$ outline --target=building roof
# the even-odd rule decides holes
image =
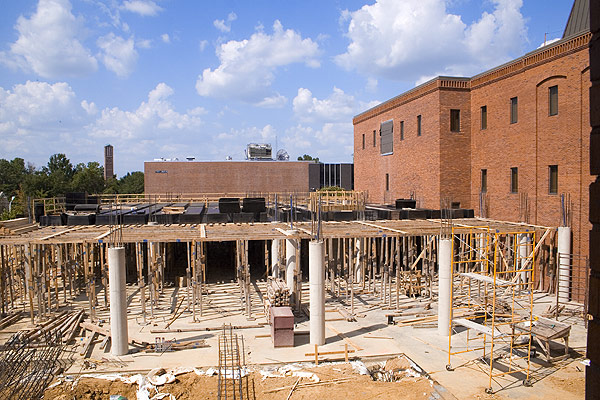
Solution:
[[[575,0],[566,26],[563,34],[563,38],[565,38],[579,34],[586,31],[589,31],[590,27],[590,13],[589,0]]]

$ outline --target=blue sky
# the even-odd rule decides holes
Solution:
[[[468,0],[292,1],[70,0],[3,1],[0,16],[0,158],[21,157],[39,167],[46,164],[50,155],[62,152],[73,162],[102,161],[104,144],[114,145],[115,171],[119,177],[130,171],[143,170],[144,160],[193,156],[200,160],[243,159],[246,143],[268,143],[287,150],[292,158],[307,153],[327,162],[352,162],[352,116],[438,75],[471,76],[538,48],[547,39],[561,38],[572,4],[571,0]]]

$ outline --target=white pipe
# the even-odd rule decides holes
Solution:
[[[271,259],[272,277],[277,278],[279,277],[279,243],[280,243],[279,239],[273,239],[272,241],[271,254]]]
[[[128,337],[127,314],[126,280],[125,261],[125,247],[108,248],[109,291],[110,297],[110,320],[111,342],[111,354],[117,356],[128,354]]]
[[[291,238],[286,240],[286,283],[290,293],[292,297],[292,302],[294,302],[296,297],[297,288],[296,277],[296,272],[299,256],[299,240]],[[298,232],[294,230],[290,230],[286,232],[289,235],[294,235]]]
[[[451,266],[452,256],[452,239],[440,239],[438,249],[439,271],[439,285],[438,308],[438,334],[442,336],[448,336],[452,315],[452,298]]]
[[[315,345],[325,345],[325,290],[324,283],[325,279],[324,260],[325,256],[324,251],[324,241],[311,241],[309,244],[309,276],[310,298],[310,344]]]
[[[571,264],[571,227],[558,227],[558,275],[559,294],[558,292],[559,301],[566,302],[570,301],[570,290],[571,270],[570,272]]]

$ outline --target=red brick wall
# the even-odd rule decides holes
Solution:
[[[221,194],[232,193],[271,192],[308,192],[308,162],[296,162],[258,161],[238,162],[234,161],[214,162],[161,162],[145,162],[145,193],[150,195],[170,193],[175,194],[190,194],[213,193]],[[156,173],[156,171],[167,171],[167,173]]]
[[[590,84],[589,80],[587,48],[575,53],[567,55],[489,84],[472,88],[471,92],[472,132],[472,158],[471,197],[473,205],[479,205],[480,169],[487,169],[488,181],[489,217],[502,220],[519,221],[520,194],[526,193],[529,201],[529,223],[557,227],[560,223],[560,193],[570,194],[572,208],[573,254],[588,254],[585,233],[589,228],[587,221],[588,194],[586,188],[592,180],[589,174],[589,147],[585,137],[589,129],[589,102],[587,96]],[[551,117],[548,109],[549,87],[558,85],[559,114]],[[549,165],[558,165],[558,194],[549,194]],[[519,167],[519,193],[510,193],[510,167]],[[518,96],[518,123],[510,124],[510,98]],[[480,130],[480,108],[486,104],[488,115],[488,129]]]
[[[440,162],[440,144],[439,91],[436,90],[403,105],[395,107],[390,110],[354,125],[354,146],[355,190],[368,190],[370,203],[392,203],[397,198],[409,198],[412,192],[416,195],[421,207],[437,207],[439,203],[439,193],[440,175],[438,167],[432,168],[432,165],[438,166]],[[380,123],[393,119],[394,139],[392,155],[380,155],[380,140],[379,133]],[[422,125],[421,136],[417,136],[417,115],[422,115]],[[390,175],[390,189],[386,194],[385,187],[385,173]],[[404,121],[404,140],[400,140],[400,121]],[[376,131],[376,146],[373,146],[372,131]],[[362,137],[365,133],[365,149],[362,148]]]
[[[440,181],[439,192],[442,199],[447,198],[454,202],[459,202],[462,208],[471,208],[471,170],[470,166],[471,152],[471,117],[470,94],[468,90],[440,90]],[[452,132],[450,128],[450,109],[460,109],[460,132]],[[439,204],[434,208],[439,208]]]

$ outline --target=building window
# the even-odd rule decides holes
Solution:
[[[512,167],[511,170],[511,185],[510,190],[511,188],[511,193],[518,193],[518,167]]]
[[[423,116],[419,115],[417,117],[417,136],[421,136],[422,130],[422,117]]]
[[[481,169],[481,178],[480,191],[483,192],[487,192],[487,169]]]
[[[481,106],[481,130],[483,130],[487,129],[487,106]]]
[[[400,140],[404,140],[404,121],[400,121]]]
[[[511,104],[510,113],[510,123],[513,124],[518,122],[518,97],[514,97],[510,99]]]
[[[389,173],[386,173],[385,178],[386,191],[389,191]]]
[[[376,147],[376,130],[373,130],[373,147]]]
[[[380,144],[380,154],[389,154],[393,153],[393,120],[389,120],[380,124],[380,137],[381,135]]]
[[[450,112],[450,130],[453,132],[460,132],[460,110],[456,109],[451,109]]]
[[[553,116],[558,114],[558,86],[553,86],[549,88],[549,116]]]
[[[364,151],[365,147],[365,134],[362,134],[362,148]]]
[[[550,165],[549,168],[549,194],[557,194],[558,192],[558,165]]]

